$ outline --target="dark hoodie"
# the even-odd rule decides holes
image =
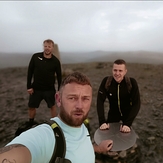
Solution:
[[[97,108],[99,123],[99,125],[102,125],[104,123],[109,123],[118,122],[121,120],[123,123],[123,125],[131,126],[140,109],[140,96],[137,82],[136,81],[134,78],[130,78],[130,80],[132,87],[130,94],[128,91],[127,84],[124,78],[121,82],[122,83],[117,83],[114,78],[112,80],[108,90],[105,88],[105,84],[107,80],[108,77],[105,77],[102,81],[99,88],[97,98]],[[104,104],[106,97],[109,101],[109,108],[107,120],[105,119]],[[119,100],[120,104],[118,104],[118,84],[119,86]]]

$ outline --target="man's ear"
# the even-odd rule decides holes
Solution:
[[[59,90],[57,93],[56,91],[55,97],[56,103],[59,108],[61,105],[61,96]]]

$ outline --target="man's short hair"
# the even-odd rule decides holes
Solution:
[[[47,39],[43,41],[43,45],[45,43],[52,43],[52,44],[54,48],[54,41],[50,39]]]
[[[122,59],[118,59],[114,61],[114,64],[119,64],[117,65],[124,64],[126,67],[126,62]]]
[[[65,77],[62,81],[60,88],[64,87],[66,84],[71,83],[75,83],[83,85],[90,85],[92,87],[91,83],[88,77],[82,73],[80,72],[74,72],[70,74]]]

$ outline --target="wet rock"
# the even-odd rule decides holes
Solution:
[[[96,158],[97,162],[100,161],[102,161],[104,163],[138,163],[141,159],[141,152],[139,147],[136,143],[134,146],[127,150],[117,152],[117,156],[116,154],[115,156],[110,154],[111,155],[106,156],[108,155],[102,155],[96,154]]]

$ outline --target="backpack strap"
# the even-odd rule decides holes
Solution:
[[[125,80],[127,85],[128,92],[130,93],[132,88],[132,86],[130,78],[131,77],[125,76]],[[108,77],[105,84],[105,88],[108,92],[109,88],[109,87],[113,78],[113,76],[108,76]]]
[[[50,123],[51,123],[50,125],[52,128],[54,132],[54,134],[56,141],[54,149],[53,154],[49,163],[71,163],[71,161],[67,159],[63,158],[65,157],[66,149],[66,144],[64,135],[61,128],[60,127],[57,123],[58,122],[56,122],[52,120]]]
[[[127,85],[128,93],[130,93],[132,88],[132,86],[130,78],[131,77],[125,76],[125,80]]]
[[[109,88],[109,87],[113,78],[113,76],[108,76],[108,77],[105,84],[105,88],[108,92]]]
[[[60,127],[54,120],[47,120],[49,121],[44,121],[40,123],[36,122],[35,122],[31,125],[28,121],[24,123],[17,129],[15,133],[15,137],[19,135],[23,132],[31,128],[35,127],[40,124],[44,124],[45,123],[50,125],[54,132],[54,134],[56,141],[54,149],[53,154],[49,163],[71,163],[71,161],[67,159],[65,159],[66,148],[66,144],[64,135],[61,128]]]

